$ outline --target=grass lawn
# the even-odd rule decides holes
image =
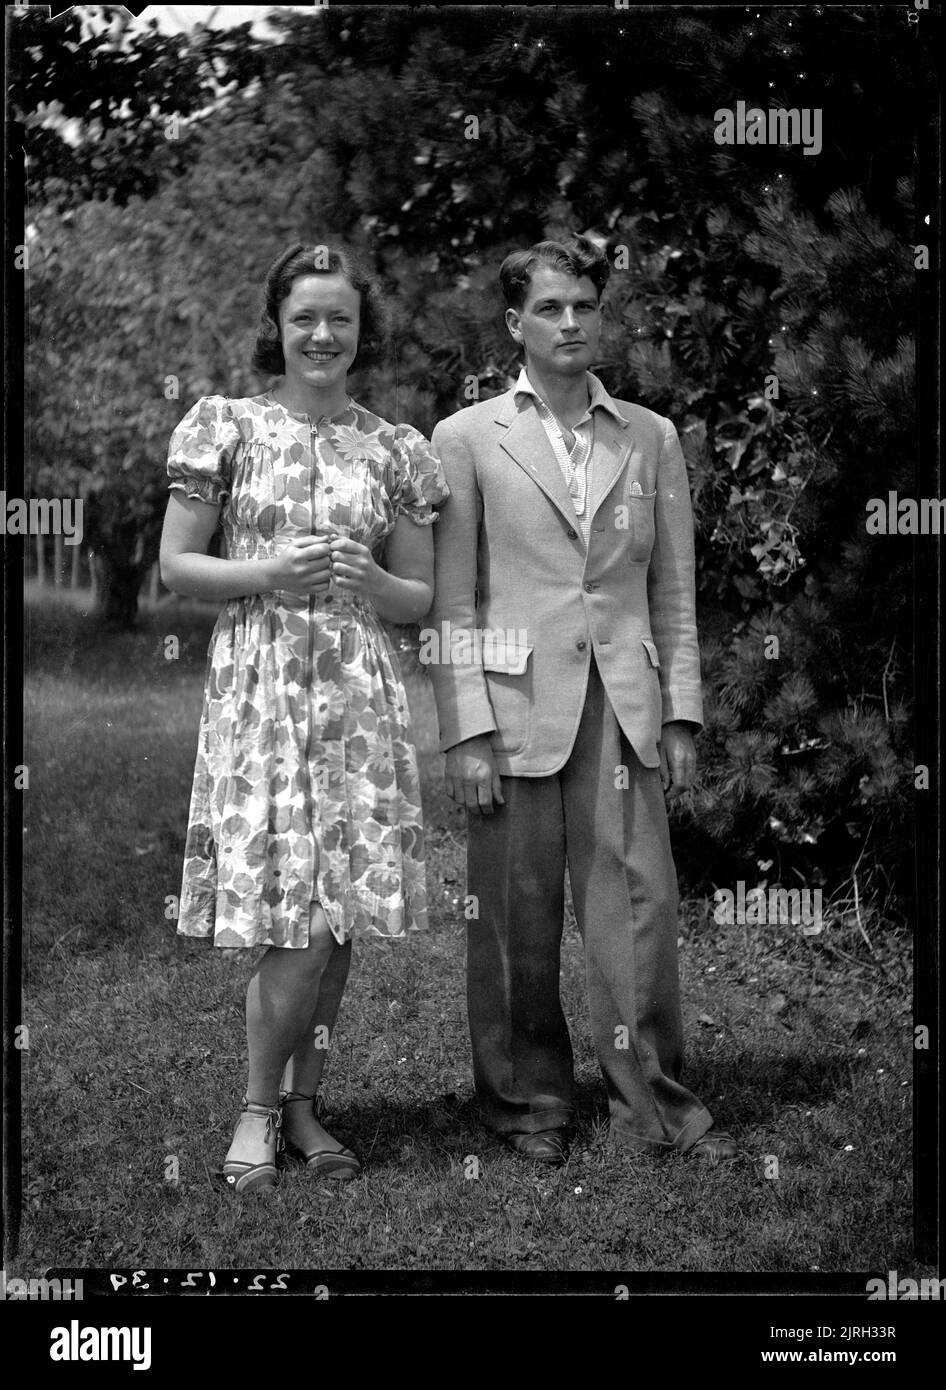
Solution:
[[[855,927],[833,923],[817,938],[783,927],[717,926],[705,901],[685,902],[680,927],[689,1084],[745,1147],[737,1163],[712,1169],[682,1160],[610,1155],[603,1147],[607,1105],[587,1027],[579,938],[570,918],[563,951],[563,997],[573,1030],[581,1107],[581,1136],[565,1169],[545,1171],[516,1159],[479,1125],[473,1101],[464,1004],[464,822],[442,791],[432,698],[422,674],[408,679],[424,783],[432,909],[429,934],[400,944],[359,940],[325,1083],[328,1125],[367,1161],[363,1178],[343,1186],[311,1182],[293,1159],[277,1190],[240,1200],[213,1177],[227,1148],[244,1082],[243,997],[251,961],[176,936],[164,902],[177,893],[212,609],[173,600],[146,612],[136,633],[103,635],[75,600],[31,597],[25,719],[30,780],[25,823],[24,1015],[31,1044],[24,1055],[24,1220],[16,1271],[34,1274],[49,1266],[188,1268],[615,1271],[912,1271],[910,940],[875,927],[873,958]],[[167,635],[180,638],[180,660],[164,660]]]

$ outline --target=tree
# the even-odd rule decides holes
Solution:
[[[101,199],[124,205],[132,196],[151,197],[164,181],[187,169],[190,157],[189,138],[194,120],[268,73],[270,46],[252,40],[249,25],[214,31],[198,26],[186,34],[161,34],[156,19],[132,33],[126,8],[76,5],[54,19],[43,16],[41,5],[22,9],[13,16],[10,32],[10,108],[26,155],[32,196],[64,210],[79,201]]]

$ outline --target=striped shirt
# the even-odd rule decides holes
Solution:
[[[586,547],[589,543],[591,522],[598,498],[595,486],[594,412],[598,407],[607,410],[618,420],[624,422],[624,417],[598,378],[589,372],[586,377],[590,398],[587,410],[569,432],[573,437],[570,444],[554,413],[532,385],[523,366],[514,389],[515,395],[526,394],[532,397],[563,476]]]

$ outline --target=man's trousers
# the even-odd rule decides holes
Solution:
[[[678,891],[659,770],[644,768],[623,735],[592,660],[585,705],[572,753],[560,772],[543,778],[502,777],[504,804],[487,817],[475,812],[468,817],[468,892],[477,897],[479,917],[468,922],[468,1006],[476,1088],[487,1123],[501,1135],[566,1127],[573,1122],[573,1055],[560,998],[560,961],[566,863],[583,944],[592,1035],[609,1097],[611,1143],[652,1152],[687,1149],[711,1127],[711,1115],[680,1082],[682,1042],[677,951]]]

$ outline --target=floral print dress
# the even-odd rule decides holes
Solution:
[[[420,787],[404,686],[390,641],[371,603],[332,587],[311,597],[280,590],[226,601],[211,638],[186,841],[178,931],[186,936],[211,937],[219,947],[306,947],[311,903],[318,900],[339,943],[363,932],[397,938],[426,925],[426,891]],[[228,559],[271,558],[296,535],[344,534],[370,547],[377,561],[399,514],[429,526],[448,491],[439,462],[422,435],[409,425],[391,425],[352,400],[338,415],[316,419],[290,411],[268,394],[246,398],[204,397],[191,408],[172,434],[168,460],[169,486],[220,508]]]

